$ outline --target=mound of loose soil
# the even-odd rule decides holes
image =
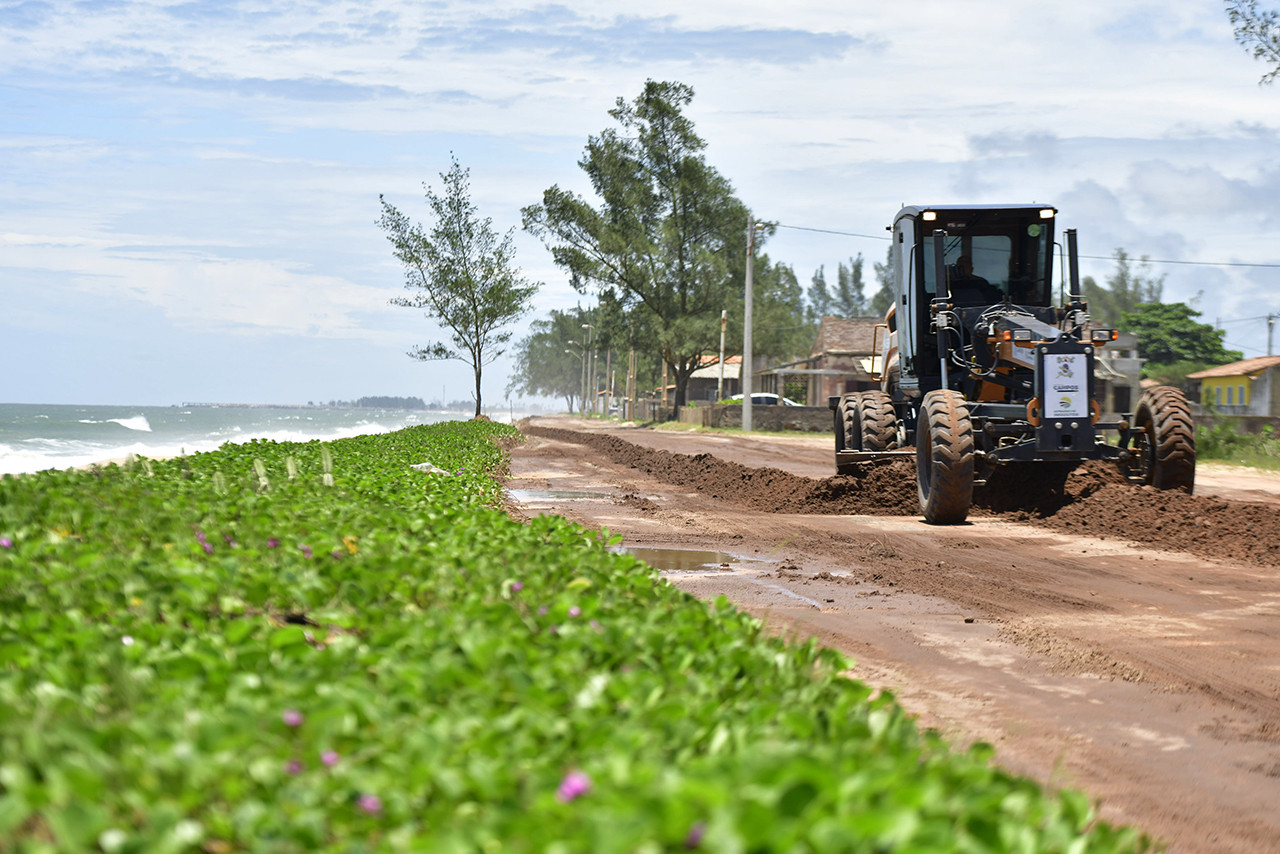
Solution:
[[[1087,463],[1072,470],[1031,467],[1024,471],[1008,470],[974,490],[975,514],[988,514],[1094,537],[1147,543],[1203,557],[1280,567],[1280,530],[1274,506],[1153,489],[1127,482],[1111,464]],[[772,468],[752,468],[704,454],[692,456],[642,447],[608,435],[528,425],[526,434],[583,445],[613,462],[641,471],[656,479],[755,510],[783,513],[902,516],[919,514],[914,467],[908,460],[865,463],[856,473],[817,479],[803,477]]]

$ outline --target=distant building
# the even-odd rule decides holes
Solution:
[[[1187,378],[1191,383],[1192,398],[1198,400],[1205,407],[1223,414],[1249,416],[1280,417],[1280,356],[1266,356],[1243,360],[1189,374]]]
[[[764,373],[760,390],[781,392],[784,387],[789,390],[789,396],[807,405],[826,407],[829,396],[838,396],[848,392],[878,388],[880,383],[871,374],[877,354],[874,348],[875,326],[883,320],[877,317],[844,318],[829,316],[822,318],[816,338],[808,358],[779,365]],[[791,390],[798,387],[805,389],[803,396]]]
[[[686,391],[686,400],[690,403],[702,401],[716,401],[723,375],[723,397],[729,397],[741,392],[741,355],[726,357],[722,367],[718,356],[712,355],[702,357],[699,367],[690,376]]]

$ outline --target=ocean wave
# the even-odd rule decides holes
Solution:
[[[152,428],[145,415],[138,415],[133,417],[123,418],[115,418],[99,420],[89,419],[79,419],[77,423],[94,425],[112,423],[118,424],[128,429],[143,432],[152,432]]]

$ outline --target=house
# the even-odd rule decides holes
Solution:
[[[740,393],[741,355],[726,357],[722,368],[718,355],[703,356],[699,366],[690,376],[686,390],[686,400],[690,403],[701,401],[713,401]]]
[[[846,318],[829,316],[822,318],[817,336],[808,358],[776,366],[761,375],[761,390],[781,392],[783,388],[788,389],[788,396],[798,400],[803,396],[805,405],[826,407],[829,396],[838,396],[848,392],[879,388],[879,383],[871,374],[875,357],[875,326],[883,320],[873,316]],[[798,385],[807,389],[802,396],[793,390]]]
[[[1187,378],[1192,384],[1191,397],[1202,405],[1223,414],[1271,417],[1280,417],[1280,356],[1266,356],[1243,360],[1189,374]]]

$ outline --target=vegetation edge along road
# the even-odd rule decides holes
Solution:
[[[1053,794],[992,766],[989,748],[954,753],[934,733],[921,733],[893,700],[840,675],[847,663],[834,651],[767,637],[758,622],[723,600],[708,606],[666,585],[648,565],[609,549],[609,536],[552,516],[519,523],[502,511],[503,443],[520,440],[514,427],[482,422],[452,422],[326,443],[253,442],[191,457],[0,479],[0,851],[718,851],[1138,851],[1151,847],[1139,830],[1100,823],[1085,796],[1068,790]]]

